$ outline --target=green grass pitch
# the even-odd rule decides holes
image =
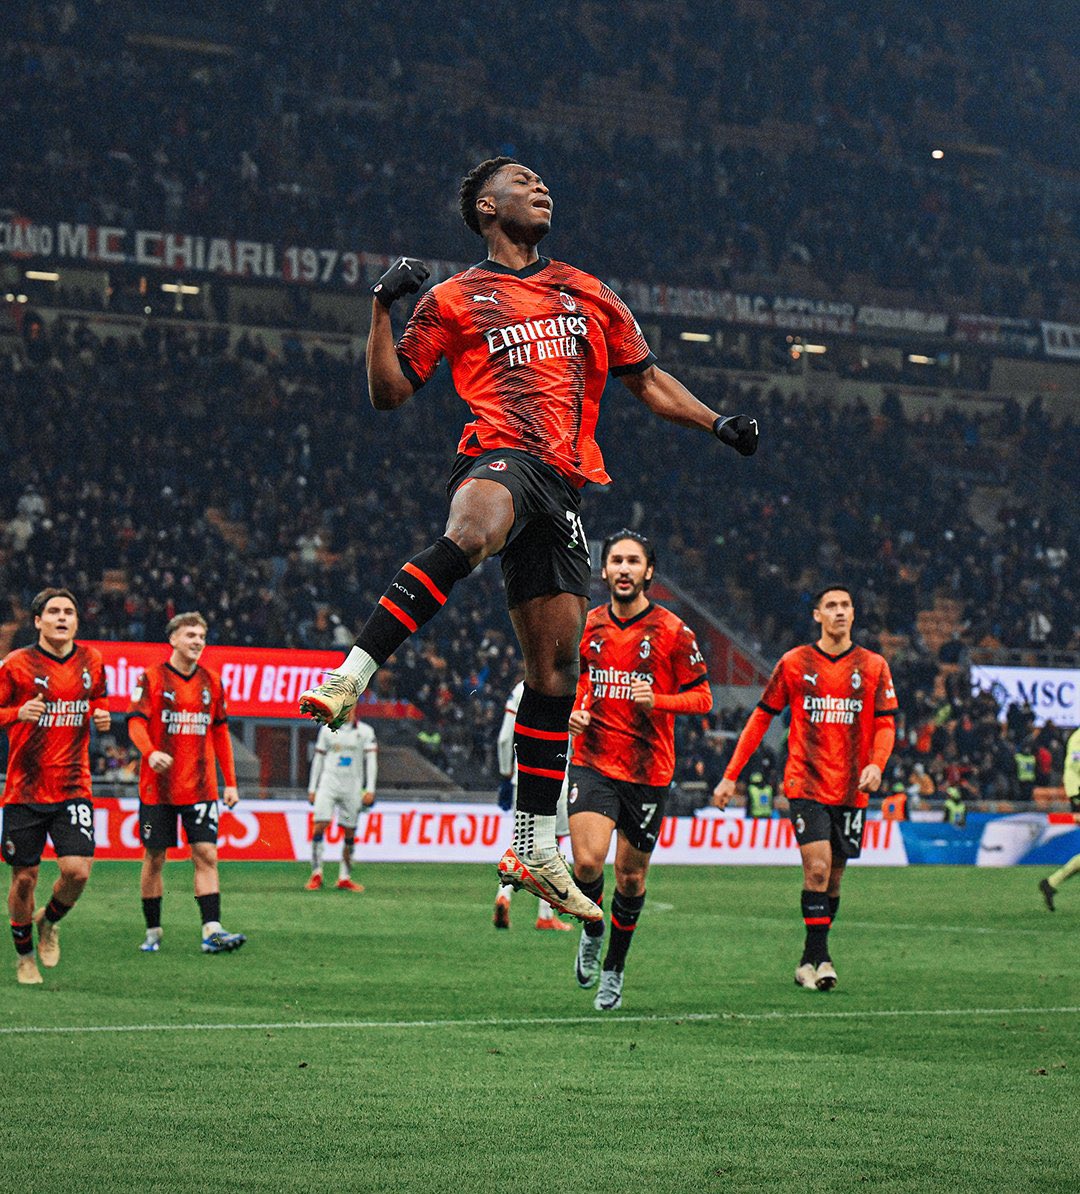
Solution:
[[[832,943],[841,985],[829,995],[802,991],[791,981],[801,942],[797,868],[656,868],[628,967],[622,1010],[602,1016],[571,978],[577,935],[534,932],[535,899],[517,894],[509,933],[492,928],[493,866],[362,865],[363,895],[302,891],[307,869],[299,865],[223,865],[224,923],[250,937],[237,955],[201,955],[189,863],[167,868],[163,950],[140,955],[142,928],[134,864],[98,863],[83,901],[62,927],[63,958],[41,988],[18,988],[10,946],[0,1028],[4,1066],[2,1191],[318,1191],[589,1194],[627,1191],[1076,1191],[1080,1186],[1080,887],[1064,887],[1053,916],[1042,905],[1034,869],[851,870]]]

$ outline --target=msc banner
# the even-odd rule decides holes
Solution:
[[[1052,720],[1059,726],[1071,727],[1080,725],[1080,669],[1019,667],[988,665],[973,665],[970,673],[974,693],[989,691],[997,702],[1001,718],[1005,718],[1008,708],[1013,705],[1029,705],[1034,712],[1037,726]]]
[[[356,857],[363,862],[495,862],[512,836],[512,816],[489,804],[393,803],[378,805],[362,817],[357,830]],[[786,819],[756,820],[722,815],[697,818],[665,818],[654,858],[659,864],[798,864],[799,856],[791,825]],[[233,810],[220,810],[220,856],[224,859],[262,861],[298,861],[310,859],[311,807],[304,801],[241,801]],[[141,857],[137,798],[95,799],[95,832],[99,859],[133,859]],[[859,865],[905,865],[907,859],[898,823],[871,819],[867,825],[864,849]],[[341,830],[335,823],[328,831],[326,857],[332,861],[340,857]],[[185,848],[174,852],[176,857],[187,857]]]
[[[200,662],[221,676],[230,715],[270,718],[299,718],[297,703],[300,694],[321,681],[327,670],[341,664],[342,652],[209,645]],[[104,659],[112,712],[126,713],[139,678],[145,668],[169,658],[168,644],[156,643],[80,640],[99,651]],[[416,707],[405,701],[380,701],[365,693],[360,702],[363,718],[419,718],[423,715]]]

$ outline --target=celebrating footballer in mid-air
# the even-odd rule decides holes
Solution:
[[[514,736],[519,778],[513,843],[498,865],[502,881],[531,890],[554,907],[586,921],[601,919],[600,908],[580,892],[555,846],[555,811],[566,767],[566,733],[578,677],[578,654],[590,581],[589,554],[579,513],[582,486],[609,482],[594,434],[607,375],[617,376],[650,411],[674,423],[710,433],[748,457],[757,449],[758,425],[748,415],[722,416],[705,405],[658,365],[630,311],[614,292],[597,279],[571,266],[540,256],[536,247],[551,229],[553,204],[548,188],[536,173],[508,157],[483,161],[466,176],[459,191],[465,224],[486,241],[487,260],[433,287],[420,299],[400,342],[395,347],[389,312],[394,301],[418,290],[429,274],[421,262],[403,257],[376,284],[367,360],[370,399],[377,410],[395,410],[431,379],[441,358],[447,358],[457,391],[473,414],[461,437],[449,484],[450,508],[444,536],[403,566],[370,616],[344,664],[300,699],[301,710],[333,728],[342,724],[379,666],[445,603],[453,586],[490,555],[500,554],[510,614],[523,651],[526,679]]]
[[[828,935],[839,909],[841,884],[847,861],[860,857],[869,793],[877,791],[896,736],[894,720],[898,707],[889,666],[882,656],[852,642],[853,602],[848,588],[837,585],[822,590],[815,597],[813,615],[821,630],[818,642],[790,649],[777,664],[760,701],[743,730],[724,775],[714,792],[714,803],[723,809],[734,793],[738,776],[758,747],[773,717],[791,707],[791,724],[783,786],[803,863],[802,913],[806,931],[803,956],[795,972],[795,983],[810,990],[828,991],[837,985],[837,974],[829,952]]]

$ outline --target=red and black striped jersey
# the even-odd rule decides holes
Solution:
[[[645,370],[655,359],[629,309],[613,291],[594,277],[567,264],[544,258],[518,272],[488,260],[438,284],[421,297],[397,347],[401,367],[415,389],[429,381],[442,357],[448,360],[456,389],[474,416],[464,429],[457,451],[472,456],[493,449],[520,449],[550,465],[576,486],[609,481],[595,436],[600,399],[609,373],[618,375]]]
[[[581,673],[574,707],[588,709],[591,724],[573,739],[573,762],[597,771],[610,778],[652,786],[668,785],[675,767],[674,713],[641,707],[631,700],[631,683],[635,680],[648,680],[656,694],[675,695],[708,683],[707,668],[692,630],[668,609],[652,603],[641,614],[624,621],[617,618],[608,604],[594,609],[588,615],[580,651]]]
[[[8,726],[9,753],[3,803],[58,803],[75,798],[91,799],[91,777],[89,755],[91,716],[96,709],[107,709],[107,689],[103,659],[96,649],[77,644],[68,656],[61,658],[36,645],[12,651],[0,664],[0,723]],[[18,720],[18,709],[38,695],[45,701],[45,712],[37,723]]]
[[[218,796],[214,727],[227,725],[226,703],[219,675],[200,665],[188,676],[164,662],[146,669],[133,694],[128,717],[144,719],[153,749],[169,754],[173,759],[173,765],[163,773],[155,773],[148,764],[149,752],[143,755],[139,779],[140,798],[143,803],[185,805],[216,800]]]
[[[790,649],[777,663],[759,704],[767,712],[775,715],[790,705],[791,717],[783,794],[789,798],[808,798],[827,804],[866,807],[869,794],[858,790],[859,775],[871,759],[875,718],[895,716],[898,707],[889,665],[882,656],[855,644],[838,656],[830,656],[813,643]]]

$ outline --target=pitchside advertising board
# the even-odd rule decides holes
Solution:
[[[1057,865],[1080,852],[1080,829],[1069,814],[1024,813],[1011,816],[970,815],[964,827],[935,822],[896,822],[873,817],[867,821],[863,853],[854,866],[901,866],[913,864],[963,864],[998,867],[1020,864]],[[361,862],[453,862],[494,864],[512,835],[512,817],[489,804],[397,802],[376,808],[362,816],[356,831],[356,858]],[[754,819],[707,810],[701,816],[664,818],[654,858],[656,865],[798,865],[799,854],[790,822],[786,818]],[[220,813],[220,856],[230,861],[309,861],[313,810],[303,801],[242,800],[237,807]],[[96,855],[100,859],[133,860],[142,857],[137,798],[95,800]],[[335,822],[327,832],[325,858],[339,860],[343,832]],[[188,857],[186,846],[169,852],[174,858]]]
[[[976,665],[971,667],[971,680],[974,693],[989,691],[997,702],[1002,720],[1011,705],[1029,705],[1034,713],[1037,726],[1050,721],[1061,727],[1080,727],[1080,669],[1015,667],[988,665]]]
[[[205,650],[200,662],[206,667],[220,674],[230,716],[287,719],[299,718],[298,700],[301,693],[320,683],[327,670],[340,666],[343,652],[239,647],[210,645]],[[170,648],[164,643],[86,641],[86,645],[97,649],[103,656],[107,678],[110,711],[117,713],[127,713],[135,687],[145,668],[169,659]],[[405,701],[380,701],[367,694],[361,698],[364,718],[392,717],[417,719],[423,716],[416,707]]]

